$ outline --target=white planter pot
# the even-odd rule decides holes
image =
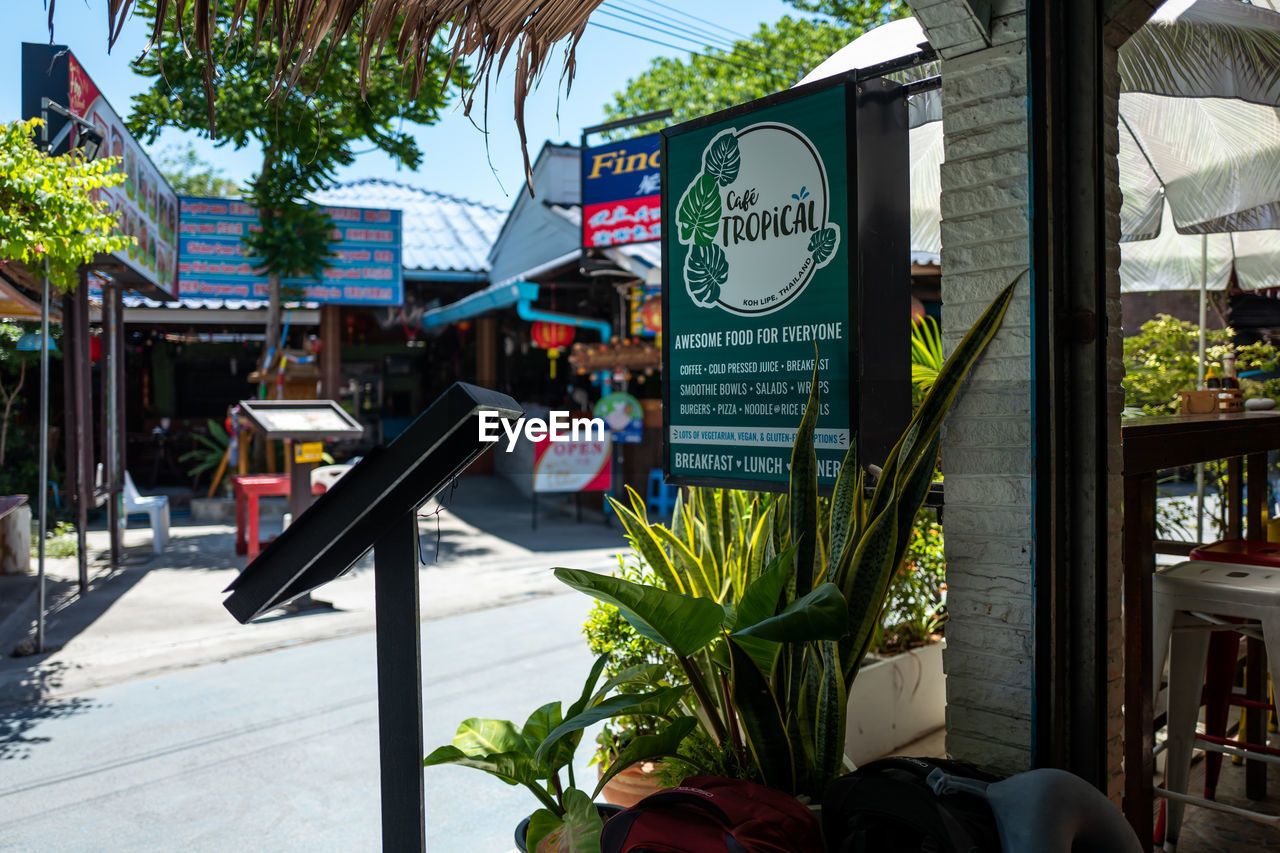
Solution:
[[[945,642],[939,642],[863,665],[853,685],[848,702],[845,753],[858,766],[912,742],[944,725],[946,698],[942,659]]]

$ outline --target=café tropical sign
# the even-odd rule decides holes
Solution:
[[[823,399],[815,436],[820,484],[833,485],[851,441],[868,448],[867,461],[888,449],[883,436],[899,434],[909,412],[908,170],[905,99],[899,86],[881,81],[856,86],[846,79],[797,89],[663,131],[663,218],[670,224],[663,237],[664,472],[671,483],[782,489],[788,481],[791,446],[816,374]]]
[[[840,225],[830,220],[830,194],[826,166],[812,141],[795,126],[768,122],[722,131],[708,144],[702,155],[702,169],[685,188],[677,209],[678,241],[690,247],[683,268],[685,284],[693,304],[743,315],[760,315],[774,312],[802,294],[816,272],[832,260],[840,244]],[[729,280],[731,270],[753,270],[753,275],[738,275]]]

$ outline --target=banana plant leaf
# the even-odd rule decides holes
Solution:
[[[423,760],[424,767],[451,764],[483,770],[511,785],[522,784],[533,789],[537,788],[538,780],[532,756],[525,752],[508,752],[478,755],[469,755],[451,744],[436,749]]]
[[[606,699],[574,716],[567,719],[552,730],[541,743],[534,754],[535,763],[544,763],[562,740],[600,721],[619,716],[665,716],[673,709],[689,688],[682,686],[663,688],[644,694],[620,694]]]
[[[718,635],[725,610],[712,599],[695,597],[586,571],[557,567],[554,574],[562,582],[601,601],[614,605],[640,634],[671,649],[679,656],[687,658],[699,651]]]

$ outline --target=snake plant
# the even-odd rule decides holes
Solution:
[[[847,452],[829,503],[819,501],[814,435],[821,403],[817,372],[793,449],[789,490],[741,526],[747,554],[759,555],[760,571],[742,575],[740,584],[724,569],[729,551],[724,547],[724,496],[693,498],[700,510],[685,537],[644,525],[639,507],[621,516],[633,541],[667,588],[562,567],[555,572],[561,582],[617,607],[639,633],[671,650],[689,684],[684,704],[710,738],[736,754],[747,774],[772,786],[815,800],[843,769],[847,698],[880,621],[890,582],[908,546],[912,524],[926,496],[938,459],[941,426],[966,376],[994,336],[1011,301],[1020,275],[995,299],[953,352],[886,460],[869,499],[864,499],[864,476],[855,441]]]

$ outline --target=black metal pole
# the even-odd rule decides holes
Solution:
[[[425,825],[419,611],[419,543],[416,510],[399,520],[375,544],[375,594],[383,851],[425,851]]]

